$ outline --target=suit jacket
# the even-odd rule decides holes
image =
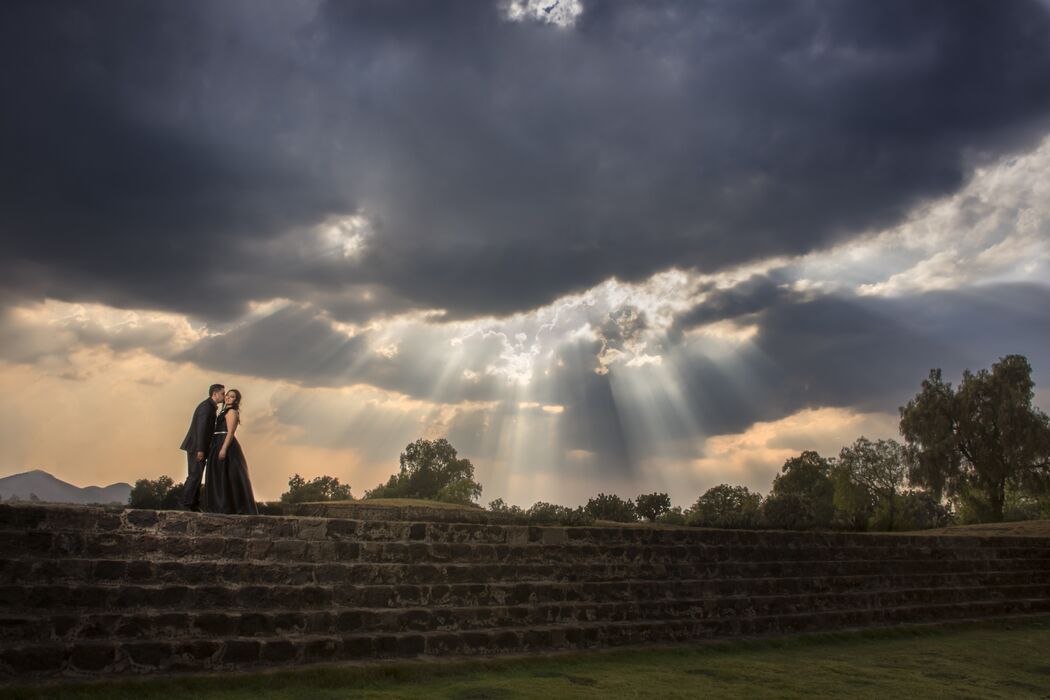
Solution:
[[[200,452],[208,453],[214,430],[216,404],[209,397],[199,404],[194,411],[189,429],[180,449],[191,453]]]

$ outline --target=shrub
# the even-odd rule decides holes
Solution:
[[[680,506],[675,506],[657,517],[656,522],[671,525],[687,525],[687,518]]]
[[[706,491],[686,513],[685,517],[688,524],[698,526],[739,529],[759,527],[760,521],[760,513],[761,495],[751,492],[746,487],[721,484]]]
[[[668,493],[652,493],[640,495],[635,499],[635,507],[638,515],[650,522],[655,522],[660,515],[670,510],[671,506],[671,502]]]
[[[172,478],[165,475],[155,480],[141,479],[136,481],[129,495],[128,506],[134,508],[165,510],[178,510],[181,506],[181,500],[184,484],[180,483],[176,484]]]
[[[913,490],[897,494],[893,516],[891,520],[889,503],[885,501],[881,502],[870,522],[870,530],[884,530],[907,531],[937,528],[951,524],[952,518],[949,509],[926,491]]]
[[[296,503],[326,501],[347,500],[352,498],[350,485],[340,485],[338,478],[325,475],[317,477],[308,482],[298,474],[294,474],[288,481],[289,490],[280,496],[281,501],[287,503]]]
[[[400,471],[389,478],[386,484],[381,484],[365,493],[365,498],[416,498],[470,504],[481,495],[482,486],[474,480],[474,467],[470,461],[464,458],[459,458],[454,447],[446,439],[430,440],[420,439],[407,446],[400,456]]]
[[[595,517],[581,507],[574,508],[543,502],[537,502],[523,513],[527,522],[538,524],[584,525],[593,524]]]
[[[489,503],[489,510],[496,513],[500,513],[512,515],[517,515],[524,516],[525,511],[516,505],[507,505],[502,498],[497,498]]]
[[[607,495],[601,492],[597,497],[590,499],[584,509],[592,518],[620,522],[634,522],[638,521],[638,515],[633,501],[621,499],[618,495]]]
[[[811,529],[816,525],[812,510],[812,502],[800,495],[788,493],[790,494],[769,495],[762,504],[762,520],[765,525],[772,528],[791,530],[800,530]]]

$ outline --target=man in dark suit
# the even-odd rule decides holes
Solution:
[[[214,429],[217,405],[223,402],[225,387],[221,384],[214,384],[209,387],[209,396],[197,406],[193,414],[188,432],[180,448],[187,452],[188,466],[188,475],[185,485],[182,501],[182,505],[188,510],[200,512],[201,483],[205,465],[205,458],[209,451]]]

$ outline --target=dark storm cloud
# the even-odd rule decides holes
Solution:
[[[775,274],[757,274],[727,289],[707,289],[705,301],[688,312],[676,318],[676,329],[689,328],[721,320],[734,319],[765,310],[777,302],[787,299],[793,295],[783,279],[779,279]]]
[[[584,0],[584,13],[572,29],[505,20],[496,2],[102,3],[6,2],[0,10],[0,86],[6,106],[0,113],[0,272],[6,292],[178,310],[206,318],[233,318],[248,301],[282,296],[318,304],[345,319],[413,306],[448,309],[450,318],[527,309],[608,278],[638,279],[674,264],[710,270],[775,254],[800,253],[898,218],[917,201],[956,190],[976,161],[1028,145],[1045,130],[1050,94],[1050,19],[1038,2],[670,2],[641,4]],[[377,229],[362,260],[314,256],[309,226],[361,208]],[[360,303],[360,289],[375,289],[371,303]]]
[[[352,383],[350,369],[366,350],[364,336],[349,337],[334,330],[330,322],[311,310],[290,306],[237,327],[224,334],[207,338],[173,359],[191,361],[206,369],[277,379],[286,379],[310,385],[333,384],[339,385]]]
[[[501,386],[493,376],[484,375],[484,369],[498,357],[503,347],[503,336],[496,334],[475,337],[461,345],[453,346],[444,330],[419,323],[407,328],[394,342],[387,343],[367,332],[350,336],[334,327],[330,318],[308,306],[289,305],[270,314],[249,320],[221,334],[208,337],[174,357],[208,369],[248,374],[270,379],[285,379],[310,387],[343,387],[361,383],[435,402],[458,402],[478,399],[491,400],[500,394]],[[471,380],[464,379],[464,370],[476,371],[480,375]]]

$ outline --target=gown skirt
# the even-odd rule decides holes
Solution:
[[[207,512],[229,514],[258,514],[244,454],[235,436],[229,445],[225,459],[220,460],[219,455],[223,439],[214,440],[206,465],[202,504],[202,509]]]

